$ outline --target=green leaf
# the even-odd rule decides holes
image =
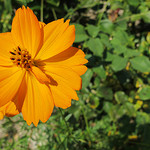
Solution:
[[[54,6],[58,7],[60,4],[60,0],[46,0],[46,2]]]
[[[82,42],[88,39],[88,36],[85,31],[84,26],[83,26],[79,24],[73,24],[75,25],[76,33],[75,39],[75,43]]]
[[[4,6],[6,10],[10,13],[12,12],[12,9],[11,0],[4,0]]]
[[[143,72],[150,72],[150,62],[148,58],[149,57],[143,56],[138,56],[130,60],[131,63],[133,68],[138,71]]]
[[[111,109],[113,106],[113,104],[109,102],[104,102],[104,107],[103,108],[105,112],[109,113]]]
[[[109,49],[112,47],[109,39],[108,35],[107,35],[103,33],[101,33],[100,36],[100,38],[103,44]]]
[[[110,20],[106,19],[104,20],[102,20],[100,26],[100,30],[103,32],[108,33],[112,33],[112,32],[114,29],[114,25]]]
[[[99,38],[94,38],[96,39],[91,38],[86,42],[86,46],[90,48],[89,49],[93,52],[94,55],[98,56],[102,56],[104,49],[104,47],[102,43]]]
[[[143,19],[146,23],[150,23],[150,11],[146,12],[142,17]]]
[[[81,0],[81,4],[79,4],[83,7],[81,8],[85,8],[94,7],[95,5],[99,5],[99,0],[93,0],[95,1],[91,0]]]
[[[101,97],[107,100],[112,100],[113,96],[113,92],[111,88],[103,86],[102,86],[98,88],[97,91],[97,96]]]
[[[124,51],[124,56],[128,58],[135,56],[139,56],[141,53],[137,50],[135,50],[127,48],[125,52]]]
[[[91,77],[92,79],[93,74],[92,70],[88,69],[84,75],[82,75],[82,89],[85,89],[90,83]]]
[[[72,114],[68,114],[65,118],[66,122],[67,121],[72,117]]]
[[[105,80],[106,78],[106,72],[103,66],[101,64],[101,66],[93,68],[93,70],[100,78]]]
[[[130,4],[129,5],[136,7],[139,5],[140,1],[138,0],[128,0],[126,1]]]
[[[90,36],[95,37],[98,35],[99,31],[99,27],[92,25],[88,24],[86,28],[86,29],[88,32]]]
[[[110,117],[114,122],[118,120],[120,117],[121,119],[122,113],[121,114],[119,113],[118,113],[120,106],[118,105],[113,105],[110,109],[110,111],[108,113]]]
[[[148,123],[149,125],[150,121],[150,117],[149,114],[148,114],[144,112],[137,112],[136,121],[138,125],[143,125]]]
[[[27,3],[33,2],[33,0],[32,0],[17,0],[15,1],[21,5],[25,5],[26,7]]]
[[[98,97],[95,97],[95,95],[92,95],[90,98],[90,107],[94,109],[98,107],[99,105],[100,100],[99,99]]]
[[[122,104],[128,101],[128,98],[126,94],[122,91],[117,91],[119,92],[116,92],[114,96],[115,96],[115,98],[118,103],[118,104]]]
[[[146,86],[142,88],[139,93],[139,96],[141,100],[150,100],[150,86]]]
[[[123,105],[122,105],[125,110],[126,110],[126,114],[131,117],[135,117],[136,115],[136,109],[135,109],[133,104],[128,102],[127,102]]]
[[[114,37],[111,42],[113,45],[119,45],[119,43],[121,47],[122,46],[124,45],[124,46],[128,44],[129,40],[129,36],[128,35],[124,30],[120,29],[121,30],[118,30],[113,33]]]
[[[113,70],[115,71],[119,71],[125,68],[127,64],[128,59],[126,58],[124,58],[119,56],[115,56],[113,59],[112,64],[113,65],[111,65]]]
[[[106,54],[106,58],[105,61],[112,61],[114,59],[115,55],[110,53],[111,52],[107,52]]]

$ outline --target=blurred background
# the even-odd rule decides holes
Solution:
[[[150,150],[150,46],[150,0],[0,0],[0,32],[6,32],[11,30],[11,24],[16,10],[23,5],[28,6],[34,11],[38,19],[47,23],[62,18],[67,19],[71,19],[71,24],[74,24],[76,28],[76,37],[74,46],[80,48],[86,53],[86,58],[90,61],[87,65],[88,69],[86,73],[82,76],[83,80],[82,90],[78,92],[79,101],[72,101],[72,106],[66,110],[55,108],[51,117],[46,123],[39,123],[38,127],[28,126],[24,120],[21,114],[11,118],[6,117],[0,121],[0,149],[5,150],[72,150]]]

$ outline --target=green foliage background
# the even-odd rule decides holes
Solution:
[[[74,46],[81,48],[86,54],[86,58],[89,60],[87,72],[82,76],[83,80],[83,89],[78,93],[80,101],[72,101],[72,106],[66,110],[55,108],[51,117],[45,124],[39,123],[38,127],[28,126],[22,118],[21,114],[11,118],[6,118],[0,122],[0,149],[9,150],[24,150],[28,149],[45,150],[78,150],[76,149],[86,150],[90,149],[97,150],[150,150],[150,46],[150,33],[148,34],[150,27],[150,0],[40,0],[0,0],[0,32],[6,32],[11,30],[11,23],[16,9],[23,5],[28,6],[33,10],[37,17],[47,23],[60,18],[71,19],[71,24],[75,24],[76,30],[76,37]]]

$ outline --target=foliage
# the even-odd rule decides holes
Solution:
[[[150,17],[150,0],[74,0],[70,1],[60,0],[44,0],[44,22],[47,23],[59,18],[71,19],[71,23],[75,25],[76,29],[76,37],[74,46],[81,48],[86,53],[86,57],[89,61],[88,66],[88,71],[82,76],[83,80],[82,90],[78,92],[80,101],[73,101],[71,107],[65,110],[56,108],[47,123],[40,123],[37,128],[32,125],[27,126],[21,115],[11,118],[6,118],[0,122],[1,126],[0,143],[0,149],[8,150],[13,149],[17,150],[26,149],[37,149],[41,150],[56,149],[67,150],[82,149],[123,150],[150,150],[150,84],[150,37],[149,29]],[[42,6],[40,1],[30,0],[0,0],[0,32],[11,31],[11,22],[16,9],[22,5],[29,6],[35,13],[39,19],[42,11]]]

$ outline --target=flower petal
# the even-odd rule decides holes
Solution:
[[[60,90],[56,87],[55,86],[51,86],[51,90],[53,97],[54,101],[54,105],[57,107],[59,107],[65,109],[71,106],[71,99]]]
[[[80,90],[82,86],[82,81],[79,75],[70,68],[69,67],[54,65],[51,64],[51,65],[46,64],[44,67],[45,73],[49,75],[50,76],[52,76],[52,74],[56,76],[59,76],[60,77],[62,81],[66,82],[72,89],[76,90]]]
[[[71,66],[72,69],[80,76],[84,74],[87,70],[87,67],[83,65],[80,65],[76,66]]]
[[[22,109],[18,109],[18,105],[16,105],[16,103],[17,99],[19,104],[23,101],[20,100],[25,97],[24,96],[23,94],[25,90],[25,88],[24,86],[22,90],[19,86],[19,89],[15,97],[10,101],[4,105],[5,106],[0,107],[0,119],[2,119],[5,115],[10,117],[11,116],[17,115],[20,111],[18,111]],[[0,81],[4,80],[16,73],[18,71],[18,67],[0,67],[0,73],[1,71],[0,77]],[[20,95],[20,96],[22,98],[18,100],[19,95]],[[22,80],[21,86],[23,82],[24,84],[24,80]],[[21,96],[20,94],[20,91],[22,91]]]
[[[0,66],[0,82],[3,80],[7,79],[9,77],[15,73],[19,70],[17,66],[15,67],[16,66],[10,67],[6,67]]]
[[[45,83],[49,83],[50,81],[46,75],[44,74],[46,73],[41,72],[43,71],[38,68],[39,67],[32,66],[32,72],[40,83],[45,84]]]
[[[17,108],[14,102],[10,101],[7,107],[6,108],[5,115],[8,117],[12,117],[20,113]]]
[[[47,25],[43,22],[39,21],[40,28],[42,28],[46,26]]]
[[[31,9],[27,7],[27,10],[23,5],[22,10],[20,7],[16,12],[16,14],[13,20],[12,27],[12,34],[13,38],[16,43],[17,46],[20,46],[27,49],[33,58],[34,58],[36,54],[37,54],[43,43],[43,28],[40,28],[40,26],[37,17],[36,17]]]
[[[22,108],[22,113],[24,118],[29,126],[33,121],[33,123],[36,127],[37,126],[40,119],[42,122],[46,122],[49,118],[50,117],[53,110],[54,105],[52,97],[50,90],[45,84],[41,84],[34,76],[32,73],[28,73],[26,77],[27,83],[27,92]]]
[[[10,101],[8,103],[1,107],[0,108],[0,120],[3,119],[3,118],[5,115],[9,117],[15,116],[15,115],[19,114],[19,112],[14,102]]]
[[[0,66],[12,66],[13,64],[11,60],[10,59],[10,55],[9,51],[13,50],[14,47],[15,49],[15,45],[12,39],[11,33],[9,32],[5,33],[0,33]]]
[[[0,80],[0,94],[1,92],[0,97],[0,107],[1,107],[13,99],[17,92],[24,76],[25,72],[25,70],[18,69],[18,71],[14,73],[10,76],[8,78],[4,78],[4,76],[2,76],[3,80]]]
[[[63,21],[62,19],[57,21],[56,21],[46,25],[44,28],[44,41],[43,45],[36,58],[37,59],[44,60],[56,55],[70,47],[73,43],[75,39],[75,29],[74,25],[69,26],[69,21],[68,19],[65,23],[61,22]]]
[[[83,51],[79,49],[74,47],[71,47],[66,50],[53,57],[50,58],[44,61],[43,62],[49,65],[53,64],[51,65],[67,66],[71,68],[78,74],[81,76],[82,75],[86,72],[87,68],[87,67],[82,64],[84,64],[88,62],[84,57],[85,57],[85,55]]]
[[[0,120],[2,120],[4,118],[6,110],[6,108],[9,104],[11,101],[9,102],[3,106],[1,107],[0,108]]]
[[[76,92],[65,82],[64,82],[60,76],[55,76],[57,75],[51,74],[49,73],[51,78],[53,79],[52,83],[50,85],[51,90],[53,97],[54,101],[54,105],[58,107],[60,107],[64,109],[71,106],[71,99],[78,100],[78,97]],[[54,84],[53,82],[54,80]]]
[[[73,47],[69,47],[69,48],[62,52],[57,55],[54,56],[44,61],[45,62],[46,62],[59,65],[72,66],[86,64],[88,61],[84,58],[85,56],[84,52],[81,50],[77,48]]]

